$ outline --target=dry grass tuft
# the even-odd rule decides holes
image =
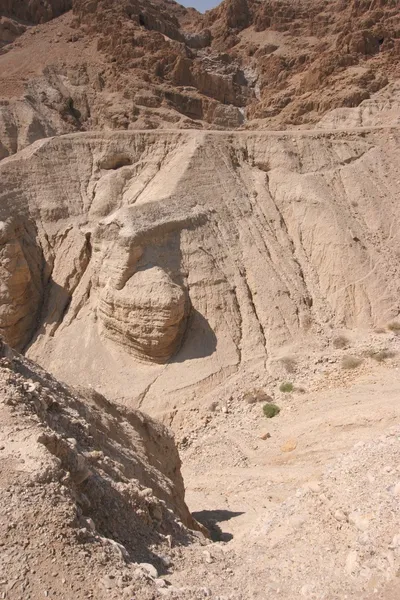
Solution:
[[[343,357],[341,364],[342,368],[347,370],[352,369],[358,368],[362,363],[363,361],[361,358],[349,355]]]
[[[349,345],[349,340],[344,336],[338,336],[334,338],[332,343],[335,349],[343,349],[348,347]]]
[[[378,351],[371,350],[367,350],[364,354],[366,356],[378,362],[383,362],[388,359],[393,358],[396,356],[396,352],[387,349],[383,349]]]
[[[273,401],[273,398],[263,390],[261,389],[254,389],[250,391],[247,391],[244,395],[244,400],[249,404],[254,404],[260,402],[266,402],[268,403]]]
[[[287,372],[292,374],[296,372],[297,363],[295,359],[294,358],[289,356],[286,356],[282,358],[281,357],[280,361],[283,365],[285,368]]]

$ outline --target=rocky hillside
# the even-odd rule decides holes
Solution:
[[[33,363],[15,353],[1,341],[0,352],[0,533],[2,549],[0,555],[0,593],[7,599],[58,597],[79,599],[96,598],[131,598],[137,594],[144,599],[154,598],[159,584],[157,575],[166,573],[174,558],[173,546],[193,541],[194,535],[187,527],[197,527],[185,504],[179,457],[172,436],[165,428],[143,414],[115,406],[93,390],[73,389],[61,384]]]
[[[168,0],[0,0],[0,595],[2,599],[194,600],[337,599],[398,600],[400,553],[398,506],[399,488],[400,216],[400,16],[397,0],[226,0],[204,15]],[[173,428],[177,443],[169,430],[137,410],[144,410]],[[186,496],[177,446],[182,454]]]
[[[8,341],[66,381],[91,385],[134,406],[173,416],[178,403],[192,394],[205,398],[210,388],[257,362],[268,372],[283,347],[299,342],[318,349],[343,329],[359,331],[385,327],[399,316],[399,265],[396,251],[399,234],[392,224],[398,221],[399,131],[396,127],[361,131],[264,133],[182,132],[147,132],[81,133],[40,141],[0,163],[1,277],[0,331]]]
[[[357,106],[399,76],[400,19],[396,0],[333,2],[310,0],[306,3],[293,1],[226,0],[217,8],[203,15],[167,0],[126,0],[116,3],[109,0],[76,0],[69,2],[26,3],[20,4],[3,1],[0,6],[0,41],[3,46],[0,59],[0,159],[40,138],[56,134],[88,129],[217,128],[260,127],[278,129],[314,123],[332,108]]]

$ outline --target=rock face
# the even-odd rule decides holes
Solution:
[[[32,223],[25,227],[23,222],[11,218],[0,223],[0,330],[9,344],[18,349],[23,348],[30,338],[36,324],[43,294],[42,267],[42,254],[40,248],[36,245]]]
[[[124,0],[116,3],[109,0],[76,0],[72,3],[53,0],[45,3],[28,2],[24,3],[2,2],[0,14],[0,158],[10,155],[38,139],[75,131],[102,129],[214,128],[229,129],[241,127],[279,129],[316,123],[329,110],[358,106],[399,77],[399,16],[396,0],[384,0],[377,5],[373,2],[330,2],[329,9],[322,0],[309,0],[305,3],[245,0],[228,0],[204,15],[165,0]]]
[[[184,290],[173,282],[166,272],[158,267],[153,267],[146,270],[134,273],[121,289],[115,289],[109,283],[104,289],[100,299],[99,308],[99,316],[104,328],[104,336],[116,342],[136,357],[157,362],[164,363],[174,355],[181,343],[186,324],[186,319],[188,314],[187,297]]]
[[[191,389],[206,397],[210,380],[221,382],[254,361],[267,362],[285,345],[301,339],[310,347],[330,339],[332,328],[360,329],[385,326],[400,314],[396,235],[391,223],[397,220],[399,133],[396,127],[359,132],[329,131],[265,133],[147,132],[81,133],[38,142],[0,164],[0,220],[15,223],[6,240],[21,240],[4,247],[18,256],[20,267],[4,277],[1,333],[16,345],[30,344],[26,352],[66,381],[91,385],[113,396],[161,413],[167,412]],[[33,246],[25,256],[23,250],[28,241]],[[19,315],[25,319],[25,328],[19,327]],[[29,329],[29,339],[19,337]]]
[[[39,2],[36,0],[29,0],[22,2],[16,2],[13,0],[0,0],[0,14],[5,15],[30,23],[43,23],[48,21],[61,15],[72,8],[72,0],[46,0]]]
[[[13,352],[0,340],[0,411],[1,423],[0,440],[2,472],[0,490],[1,508],[0,530],[3,547],[0,558],[0,568],[12,580],[23,581],[31,596],[56,595],[82,600],[92,595],[99,599],[139,596],[146,599],[153,597],[157,586],[149,577],[141,576],[138,563],[151,561],[154,570],[162,570],[168,562],[171,547],[194,540],[187,526],[197,527],[185,504],[179,457],[172,435],[165,427],[143,414],[116,406],[92,390],[70,388],[60,383],[33,363]],[[2,579],[2,585],[10,599],[20,598],[20,586],[14,590]],[[49,552],[48,539],[54,541],[54,552]],[[10,526],[11,522],[19,522],[19,527]],[[67,556],[68,572],[64,569]],[[36,567],[26,570],[26,564]]]

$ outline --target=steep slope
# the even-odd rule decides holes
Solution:
[[[226,0],[216,9],[204,15],[164,0],[125,0],[121,2],[74,0],[69,2],[25,3],[23,8],[5,2],[0,8],[0,42],[3,46],[0,59],[0,159],[43,137],[75,131],[100,129],[211,128],[217,129],[252,128],[284,128],[314,123],[333,108],[357,106],[399,78],[399,14],[396,0],[376,2],[308,0],[306,4],[293,1]]]
[[[150,132],[72,135],[40,142],[1,163],[2,285],[0,324],[4,337],[67,381],[80,381],[134,405],[172,415],[178,402],[192,394],[205,397],[209,389],[257,363],[267,371],[284,346],[295,342],[320,349],[343,327],[360,331],[385,326],[399,315],[399,275],[396,251],[398,210],[399,132],[398,128],[339,132],[254,133]]]
[[[353,107],[386,85],[388,81],[399,77],[400,28],[397,0],[353,1],[277,0],[227,0],[204,17],[212,33],[214,49],[227,52],[256,76],[255,98],[249,100],[246,115],[249,126],[275,128],[313,123],[329,110],[338,107]]]
[[[193,541],[194,535],[183,525],[196,526],[185,504],[179,457],[172,437],[166,429],[143,414],[118,408],[95,391],[68,388],[31,362],[13,352],[1,341],[0,354],[0,496],[1,500],[0,519],[1,546],[0,561],[0,589],[3,597],[11,599],[53,597],[74,598],[130,598],[138,594],[143,598],[154,598],[158,590],[155,572],[165,573],[174,560],[172,546]]]

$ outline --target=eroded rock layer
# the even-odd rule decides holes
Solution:
[[[0,158],[10,155],[38,139],[67,132],[109,129],[237,129],[277,129],[308,126],[333,109],[355,107],[374,99],[375,95],[399,79],[400,19],[396,0],[382,0],[376,2],[308,0],[304,2],[280,0],[226,0],[205,15],[165,0],[85,0],[12,3],[5,0],[0,4]]]
[[[20,268],[3,279],[4,299],[1,309],[1,333],[16,346],[30,341],[28,353],[67,380],[80,380],[139,405],[152,405],[162,392],[164,410],[172,393],[175,399],[194,388],[200,393],[253,361],[267,363],[282,346],[296,339],[319,344],[333,328],[363,329],[387,324],[399,314],[397,230],[393,225],[398,217],[399,129],[357,131],[223,134],[195,132],[77,134],[40,142],[1,163],[0,218],[6,223],[12,216],[14,229],[29,231],[34,250],[30,259],[23,258],[21,241],[5,247],[17,254]],[[11,257],[2,254],[2,268],[5,273]],[[25,319],[22,334],[17,312]]]
[[[129,598],[137,594],[143,599],[150,600],[158,590],[154,579],[171,563],[171,548],[194,540],[193,534],[188,528],[199,527],[191,516],[185,504],[179,456],[171,433],[163,426],[142,413],[116,406],[94,390],[72,388],[62,384],[32,362],[14,352],[0,339],[0,408],[1,486],[0,530],[3,547],[0,558],[0,567],[9,579],[2,579],[3,594],[12,600],[21,599],[21,584],[28,595],[84,599],[92,596],[101,599]]]
[[[99,308],[99,318],[103,326],[104,336],[114,341],[138,358],[148,358],[153,361],[164,363],[174,355],[181,342],[185,327],[185,321],[188,310],[185,291],[173,282],[166,272],[158,267],[151,267],[145,270],[135,272],[122,288],[114,288],[109,281],[100,297]]]

